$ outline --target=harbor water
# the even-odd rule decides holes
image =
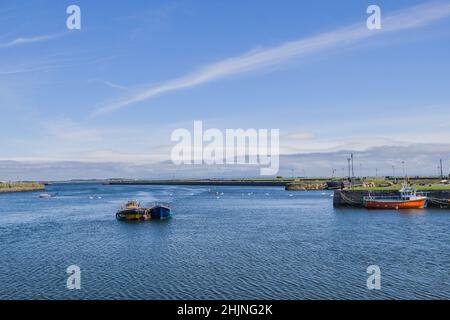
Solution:
[[[450,212],[446,210],[393,211],[369,211],[365,209],[333,208],[332,191],[286,191],[281,187],[148,186],[85,184],[56,184],[46,188],[51,198],[41,199],[38,192],[0,194],[0,299],[307,299],[450,299]],[[138,199],[143,205],[155,201],[171,202],[174,215],[171,220],[130,223],[116,221],[115,212],[128,199]],[[69,290],[66,285],[69,274],[65,271],[69,265],[78,265],[81,271],[81,290]],[[369,290],[367,267],[378,265],[381,271],[381,290]]]

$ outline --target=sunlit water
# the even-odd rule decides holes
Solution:
[[[331,192],[288,192],[276,187],[111,186],[92,184],[72,184],[47,187],[52,199],[42,199],[35,193],[0,194],[0,299],[7,299],[423,299],[450,299],[450,211],[432,210],[415,212],[369,211],[362,209],[333,209]],[[166,201],[172,203],[175,215],[170,221],[161,222],[127,223],[116,221],[115,212],[123,201],[135,198],[145,202]],[[81,290],[68,290],[66,267],[75,264],[81,268]],[[368,265],[378,265],[381,269],[381,290],[367,290]]]

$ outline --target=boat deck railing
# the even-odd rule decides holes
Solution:
[[[362,199],[364,199],[364,201],[378,200],[398,200],[400,201],[411,200],[411,198],[418,197],[426,197],[426,195],[424,194],[418,194],[415,196],[366,196]]]

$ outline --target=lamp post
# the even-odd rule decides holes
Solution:
[[[405,161],[402,161],[403,173],[403,174],[405,178],[405,182],[409,181],[408,180],[407,174],[407,170]]]
[[[347,159],[348,163],[348,179],[350,182],[351,178],[351,158],[349,158]]]

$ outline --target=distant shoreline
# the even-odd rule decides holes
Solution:
[[[111,185],[161,185],[210,186],[266,186],[283,187],[289,191],[314,190],[341,189],[344,184],[348,180],[333,178],[250,178],[246,179],[184,179],[162,180],[147,180],[121,179],[104,181],[104,184]],[[401,185],[396,179],[376,178],[371,179],[367,178],[364,180],[354,180],[358,182],[353,189],[370,190],[374,190],[378,189],[383,190],[395,190],[400,189]],[[410,179],[410,184],[419,189],[432,189],[430,190],[450,189],[450,185],[442,185],[439,178],[424,179],[424,178],[415,177]]]
[[[263,179],[228,179],[230,180],[220,179],[215,180],[213,179],[199,179],[197,180],[122,180],[112,181],[106,182],[106,184],[113,185],[195,185],[218,186],[277,186],[284,187],[288,184],[293,182],[295,179],[269,179],[265,180]]]

